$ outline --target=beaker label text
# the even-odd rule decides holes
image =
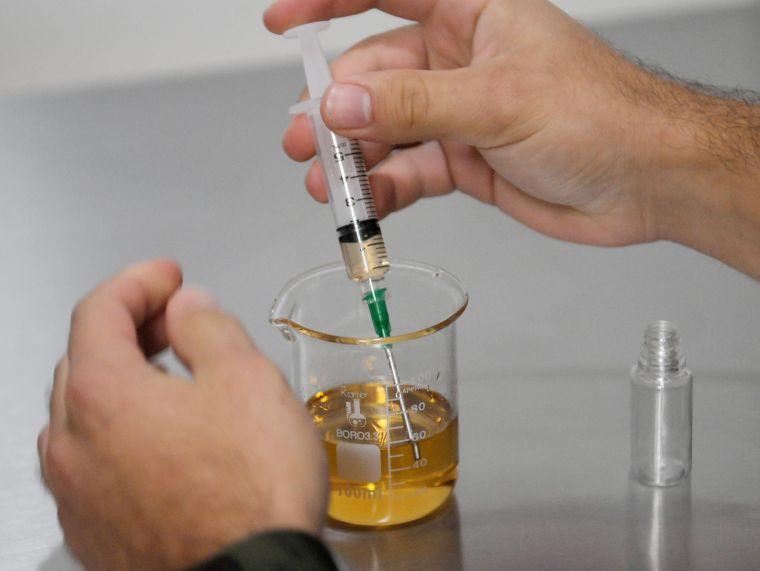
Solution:
[[[338,486],[335,490],[339,496],[355,499],[363,499],[368,500],[375,499],[380,494],[380,490],[372,490],[362,487],[346,486]]]
[[[346,440],[363,441],[367,442],[370,441],[380,441],[381,437],[380,433],[376,432],[352,430],[351,429],[337,428],[336,433],[337,438]]]

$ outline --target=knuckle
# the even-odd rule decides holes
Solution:
[[[97,288],[92,292],[82,298],[77,302],[72,310],[70,320],[70,328],[72,332],[81,329],[85,329],[91,321],[93,317],[103,310],[103,296]]]
[[[77,414],[90,410],[93,406],[95,387],[90,374],[78,373],[69,377],[64,393],[64,399],[68,410]]]
[[[70,320],[71,328],[73,329],[80,323],[81,323],[85,315],[87,314],[89,306],[89,298],[83,298],[78,301],[73,308],[71,313]]]
[[[66,384],[63,395],[68,418],[75,426],[96,429],[101,427],[102,421],[107,415],[105,410],[107,397],[104,393],[106,384],[103,378],[103,374],[94,369],[80,370],[70,374]]]
[[[192,336],[200,340],[206,340],[210,341],[219,348],[230,347],[236,346],[235,341],[241,337],[241,327],[235,318],[227,314],[216,312],[197,312],[189,318],[188,323]]]
[[[185,319],[186,327],[195,333],[204,333],[210,330],[226,330],[228,326],[226,322],[229,319],[227,315],[219,312],[199,311],[195,311]]]
[[[425,125],[429,116],[431,101],[427,85],[420,74],[416,72],[409,72],[399,76],[395,86],[391,86],[392,96],[385,98],[386,110],[386,115],[390,123],[398,129],[406,131],[417,129]]]
[[[60,436],[53,434],[48,439],[47,446],[42,457],[43,471],[43,475],[46,483],[51,490],[56,491],[70,489],[74,480],[72,472],[72,465],[70,449],[65,440]]]
[[[47,425],[39,432],[37,440],[37,448],[39,459],[43,460],[46,452],[48,437],[49,439],[49,425]]]
[[[68,360],[66,356],[64,356],[57,362],[55,366],[53,375],[54,381],[62,378],[63,373],[66,371],[68,364]]]

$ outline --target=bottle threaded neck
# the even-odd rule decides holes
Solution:
[[[662,320],[654,322],[647,326],[639,360],[639,367],[653,375],[680,372],[684,367],[684,359],[680,351],[680,338],[677,326],[671,322]]]

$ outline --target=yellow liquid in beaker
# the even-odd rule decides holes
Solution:
[[[322,435],[329,463],[330,479],[330,501],[328,515],[339,522],[363,526],[386,526],[406,523],[426,516],[442,505],[451,494],[457,477],[458,455],[458,421],[450,403],[439,394],[426,388],[402,386],[403,397],[413,429],[413,435],[419,447],[420,458],[416,460],[404,424],[396,388],[380,383],[363,383],[347,385],[314,395],[306,405]]]

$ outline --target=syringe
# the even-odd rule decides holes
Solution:
[[[316,34],[329,26],[329,22],[315,22],[290,29],[283,35],[287,38],[299,39],[310,99],[290,108],[291,114],[307,114],[311,121],[315,137],[317,152],[323,170],[340,245],[348,277],[359,284],[363,299],[367,304],[375,332],[380,337],[388,337],[391,333],[391,325],[386,302],[386,288],[379,285],[390,266],[374,203],[364,158],[358,141],[337,135],[329,130],[321,117],[320,108],[322,96],[332,82],[332,74]],[[420,460],[419,445],[411,424],[391,345],[384,345],[383,349],[386,355],[407,437],[412,446],[415,460]]]

